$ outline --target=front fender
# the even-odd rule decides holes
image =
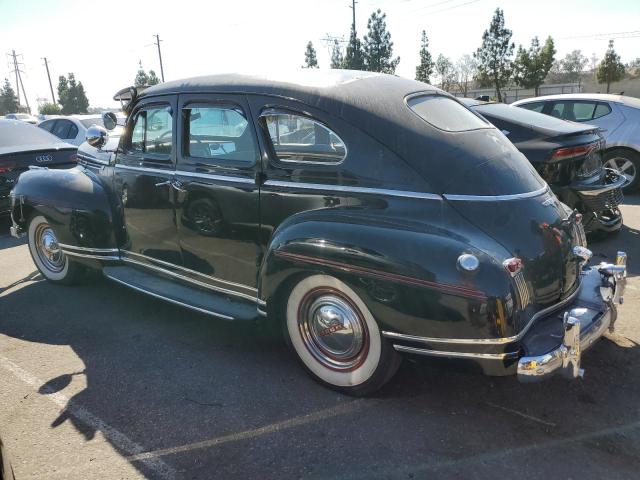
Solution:
[[[21,229],[26,230],[29,216],[36,212],[42,214],[52,226],[60,243],[75,246],[93,248],[116,248],[113,210],[106,190],[96,175],[83,167],[79,166],[71,169],[59,170],[38,169],[28,171],[22,174],[12,192],[13,201],[12,210],[13,219]]]
[[[432,223],[408,224],[399,219],[374,218],[362,212],[345,209],[331,209],[307,212],[293,216],[280,226],[272,238],[259,274],[260,297],[271,306],[285,300],[288,289],[297,278],[314,273],[324,273],[338,277],[358,293],[384,329],[417,336],[448,338],[492,338],[513,335],[515,308],[510,281],[497,257],[507,258],[505,251],[472,226],[459,224],[453,229],[450,221],[455,215],[442,207]],[[480,267],[474,274],[457,269],[457,259],[463,253],[472,253],[480,259]],[[482,249],[476,245],[488,245],[492,248]]]

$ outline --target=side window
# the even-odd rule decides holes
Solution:
[[[53,128],[52,133],[56,136],[61,139],[67,139],[70,125],[72,125],[70,121],[64,120],[58,120]]]
[[[594,117],[594,111],[596,106],[595,102],[575,102],[572,104],[573,108],[573,120],[580,122],[590,120]]]
[[[68,123],[70,123],[69,132],[68,130],[67,135],[66,139],[75,139],[78,134],[78,129],[76,125],[71,122]]]
[[[284,113],[272,113],[263,116],[275,153],[280,161],[328,164],[340,163],[345,159],[347,152],[345,144],[337,134],[319,122],[308,117],[300,115]]]
[[[146,125],[144,147],[146,153],[161,154],[170,154],[172,143],[172,119],[171,115],[166,107],[162,108],[154,108],[146,111]]]
[[[602,103],[598,103],[595,110],[593,117],[593,119],[595,119],[608,115],[612,111],[610,106],[608,104]]]
[[[249,164],[254,164],[258,157],[258,150],[256,146],[254,136],[248,122],[241,109],[230,105],[202,106],[184,109],[186,143],[185,141],[185,155],[196,158],[203,159],[240,161]]]
[[[138,112],[135,117],[130,141],[128,149],[133,152],[166,155],[170,154],[172,149],[172,118],[170,113],[168,107],[157,107],[146,109]]]
[[[549,114],[550,115],[557,118],[563,119],[565,117],[563,117],[565,109],[565,103],[563,102],[558,102],[554,103],[552,108]]]
[[[49,132],[53,131],[52,130],[53,124],[54,126],[55,121],[43,121],[45,122],[41,122],[38,126],[43,129]]]
[[[518,106],[522,108],[540,113],[542,113],[542,112],[544,108],[544,102],[533,102],[531,103],[523,104]]]

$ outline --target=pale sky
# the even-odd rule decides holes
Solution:
[[[73,72],[85,87],[91,106],[112,107],[117,106],[111,99],[116,91],[133,83],[140,59],[145,70],[154,69],[160,77],[158,57],[153,35],[160,34],[166,81],[206,74],[233,72],[254,72],[296,68],[303,64],[306,42],[313,41],[321,68],[329,68],[329,48],[323,40],[327,35],[348,37],[351,20],[350,0],[207,0],[153,1],[139,0],[96,2],[72,0],[0,0],[0,53],[21,52],[24,72],[23,81],[34,114],[39,97],[50,99],[50,92],[42,57],[48,57],[55,93],[58,76]],[[414,78],[421,31],[426,30],[430,40],[430,50],[434,58],[441,52],[454,60],[476,50],[496,8],[503,7],[507,27],[513,30],[513,42],[527,46],[533,36],[555,38],[558,59],[574,49],[581,49],[586,56],[603,56],[609,38],[615,38],[615,47],[625,63],[640,56],[640,0],[359,0],[356,6],[358,35],[366,34],[366,20],[377,7],[387,13],[387,25],[394,43],[394,54],[402,57],[396,74]],[[7,56],[0,64],[0,81],[6,77],[15,84]]]

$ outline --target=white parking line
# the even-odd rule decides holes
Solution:
[[[103,436],[117,449],[130,455],[134,455],[145,451],[143,447],[130,439],[124,434],[111,426],[93,414],[88,410],[59,392],[51,392],[44,396],[60,408],[65,409],[68,413],[95,430],[102,432]],[[5,357],[0,356],[0,367],[24,383],[32,387],[37,391],[44,382]],[[160,459],[151,457],[138,460],[159,478],[170,480],[176,477],[176,471]]]
[[[296,427],[352,412],[360,408],[365,401],[372,404],[373,400],[360,399],[362,400],[354,400],[338,406],[316,411],[309,414],[300,416],[254,429],[230,434],[224,436],[171,448],[157,450],[138,454],[126,458],[130,461],[149,460],[164,456],[200,449],[212,447],[231,442],[255,438],[264,435]]]

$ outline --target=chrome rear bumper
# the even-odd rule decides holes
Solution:
[[[605,306],[604,310],[586,306],[574,307],[564,313],[563,318],[563,334],[561,343],[554,349],[543,354],[522,356],[519,360],[517,367],[517,376],[520,381],[529,382],[542,380],[556,374],[569,378],[582,377],[584,371],[580,366],[581,354],[603,335],[607,329],[613,330],[617,314],[616,309],[616,303],[622,303],[626,279],[626,263],[627,255],[623,252],[618,252],[615,264],[601,264],[590,269],[592,276],[597,271],[600,277],[600,286],[594,284],[593,288],[600,288],[597,294]]]

